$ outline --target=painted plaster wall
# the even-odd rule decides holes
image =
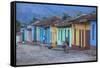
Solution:
[[[69,45],[71,48],[72,38],[72,29],[70,28],[58,28],[57,31],[57,45],[62,45],[63,43],[64,40],[65,42],[66,37],[69,38]],[[69,37],[68,34],[68,29],[69,31]],[[66,30],[66,31],[65,32],[65,30]]]
[[[57,28],[56,27],[52,27],[51,25],[50,29],[51,39],[50,38],[51,42],[52,43],[56,44],[57,38],[56,34],[57,36]]]
[[[32,31],[27,30],[27,34],[26,32],[27,36],[27,41],[32,42]]]
[[[45,41],[48,45],[50,42],[50,27],[46,27],[45,32]]]
[[[21,34],[22,32],[21,36],[22,38],[21,39],[25,41],[27,40],[27,29],[25,28],[21,28]]]
[[[78,46],[79,46],[79,40],[80,42],[79,37],[79,30],[84,30],[84,34],[86,30],[90,30],[90,25],[88,24],[87,23],[85,27],[85,24],[73,24],[72,27],[72,44]],[[74,42],[74,31],[76,28],[76,44],[74,44],[75,40]],[[85,41],[84,44],[85,46]],[[84,35],[84,37],[85,37],[85,36]]]
[[[34,41],[34,26],[32,26],[32,41]]]
[[[43,35],[44,31],[43,33],[44,29],[40,26],[38,26],[37,29],[37,40],[41,42],[43,42]]]
[[[96,46],[96,21],[94,20],[95,21],[90,21],[90,37],[91,39],[90,38],[90,43],[92,46]],[[93,37],[93,31],[94,33],[94,40]],[[94,24],[94,28],[93,30],[93,26]]]

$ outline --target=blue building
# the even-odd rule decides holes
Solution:
[[[50,27],[46,27],[45,30],[45,36],[44,34],[45,39],[45,43],[49,44],[50,42]]]
[[[44,34],[42,26],[37,26],[37,41],[38,41],[42,43],[43,43],[43,34]]]
[[[32,41],[34,41],[34,25],[32,25]]]
[[[38,42],[49,44],[50,42],[50,28],[49,27],[45,27],[45,28],[42,26],[37,26],[37,41],[40,41]]]
[[[21,28],[21,30],[20,30],[22,34],[21,37],[22,35],[22,41],[25,42],[27,38],[27,32],[26,34],[27,30],[26,28]]]
[[[90,45],[92,46],[96,46],[96,20],[91,20],[90,23]]]

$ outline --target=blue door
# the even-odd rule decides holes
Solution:
[[[47,27],[45,29],[45,43],[48,43],[46,44],[50,43],[50,29],[51,28]]]

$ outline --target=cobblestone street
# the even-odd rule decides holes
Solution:
[[[66,62],[70,62],[83,61],[87,61],[96,60],[96,55],[94,54],[95,55],[90,54],[97,51],[95,50],[90,50],[92,51],[86,50],[84,51],[70,50],[69,53],[65,53],[63,50],[59,50],[49,49],[46,47],[41,47],[33,45],[18,45],[16,51],[17,49],[17,54],[16,52],[17,58],[16,56],[17,60],[17,65],[24,65],[33,64],[37,64],[52,63]]]

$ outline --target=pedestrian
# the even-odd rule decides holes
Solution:
[[[65,53],[69,53],[69,42],[67,37],[64,42],[63,40],[63,48]]]

